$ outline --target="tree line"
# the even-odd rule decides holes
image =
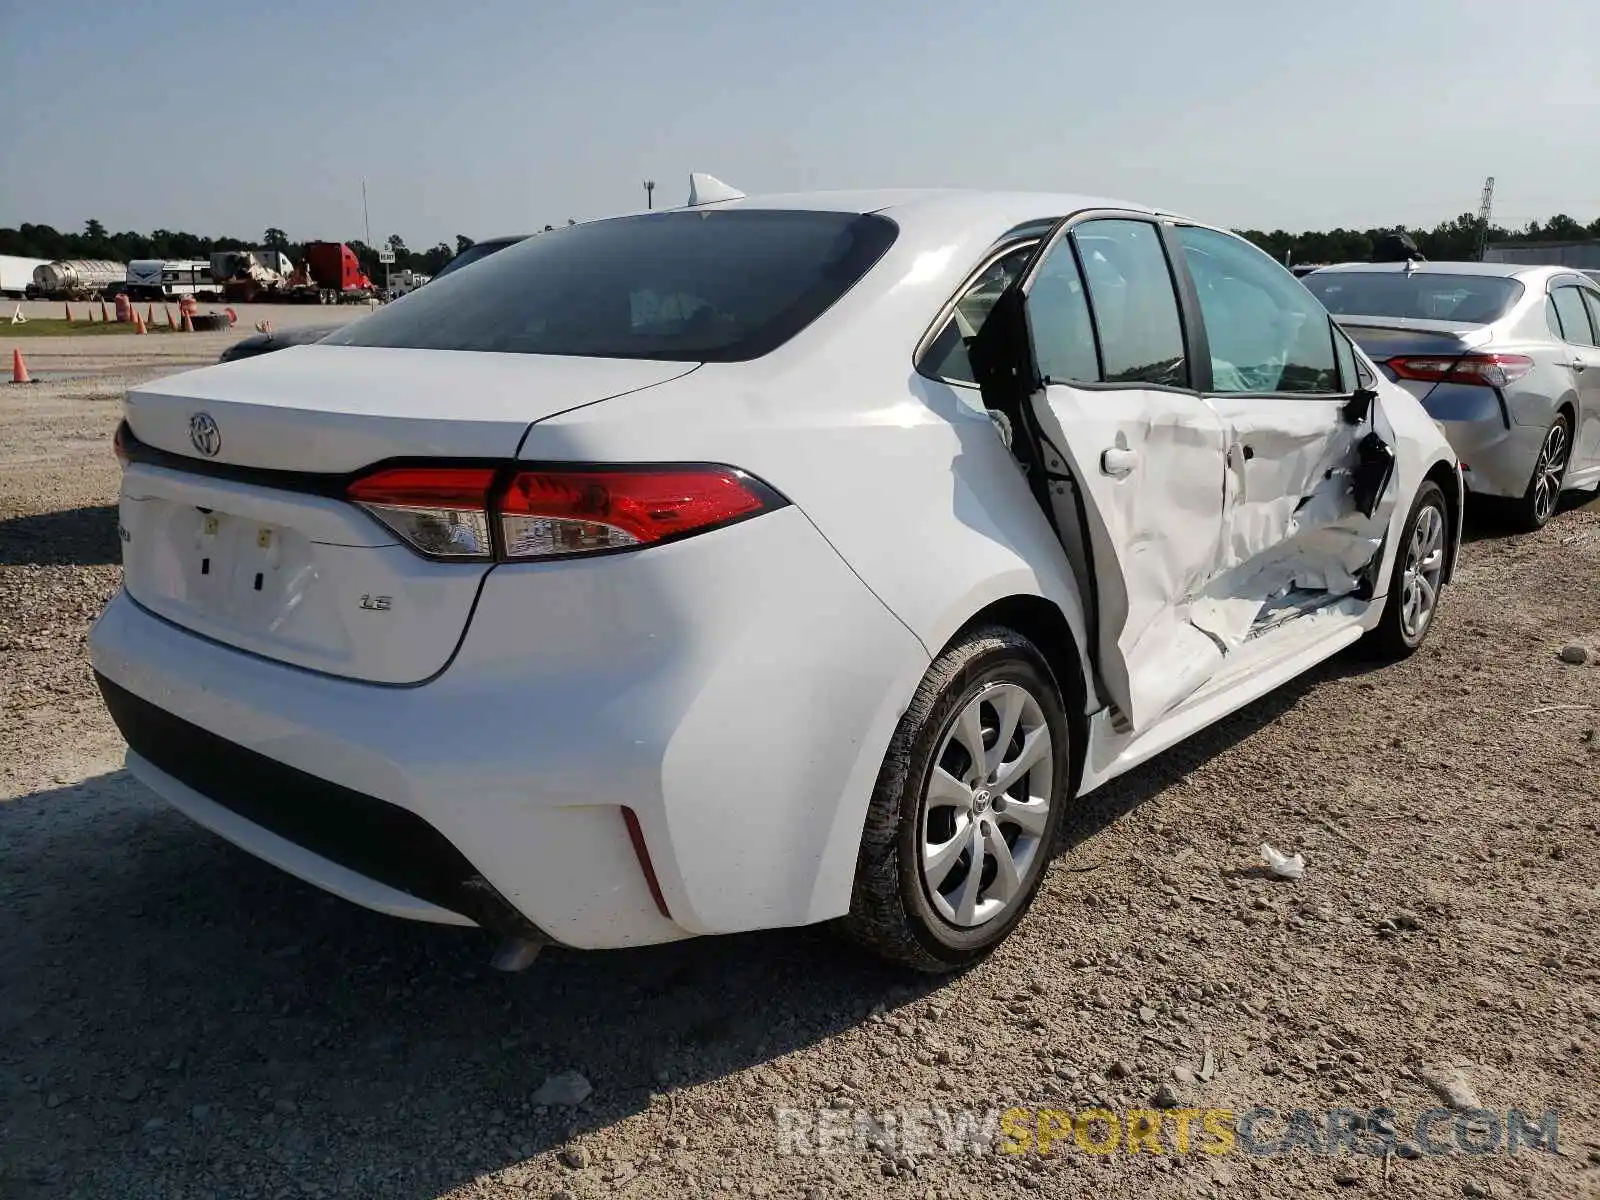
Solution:
[[[264,248],[282,251],[299,263],[304,243],[292,241],[282,229],[270,226],[257,241],[204,236],[158,229],[147,235],[133,232],[110,233],[98,219],[88,219],[81,233],[62,232],[48,225],[23,223],[17,228],[0,228],[0,253],[45,259],[110,259],[127,262],[136,259],[207,259],[213,251]],[[1482,226],[1475,214],[1468,212],[1428,230],[1397,227],[1302,232],[1242,230],[1238,232],[1281,262],[1314,263],[1367,260],[1378,240],[1400,228],[1411,235],[1423,255],[1438,262],[1475,259]],[[1514,230],[1492,224],[1487,231],[1487,243],[1514,241],[1558,241],[1600,239],[1600,218],[1585,226],[1564,213],[1542,222],[1536,220]],[[392,271],[412,270],[427,275],[436,274],[450,259],[475,243],[467,235],[456,234],[454,246],[442,241],[422,252],[410,249],[399,234],[393,234],[382,244],[396,253]],[[378,260],[379,248],[354,239],[347,241],[370,278],[380,282],[384,271]]]
[[[292,241],[282,229],[270,226],[259,239],[247,240],[230,237],[212,237],[159,229],[147,235],[134,232],[109,233],[99,220],[89,219],[81,233],[60,231],[48,225],[25,223],[16,228],[0,228],[0,253],[48,260],[101,259],[125,262],[138,259],[207,260],[214,251],[253,249],[281,250],[297,263],[301,262],[304,243]],[[396,251],[391,271],[412,270],[432,276],[457,254],[474,244],[474,239],[458,234],[453,247],[443,241],[426,250],[413,252],[399,234],[389,236],[384,245]],[[384,269],[378,260],[379,248],[355,239],[347,242],[370,278],[381,283]]]
[[[1324,232],[1302,232],[1243,230],[1237,232],[1283,263],[1331,263],[1369,260],[1377,240],[1400,229],[1412,236],[1421,254],[1433,261],[1475,261],[1482,225],[1475,213],[1469,212],[1439,224],[1431,230],[1395,227],[1360,230],[1339,228]],[[1489,245],[1510,241],[1564,241],[1600,239],[1600,218],[1586,226],[1566,214],[1559,214],[1543,222],[1535,220],[1515,230],[1491,224],[1486,234]]]

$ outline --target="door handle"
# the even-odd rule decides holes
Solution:
[[[1580,357],[1575,357],[1571,364],[1573,370],[1577,372],[1582,372],[1587,368],[1587,364],[1585,360]]]
[[[1136,467],[1138,460],[1137,451],[1127,448],[1119,447],[1104,450],[1101,459],[1101,469],[1103,474],[1115,478],[1123,478],[1130,474]]]

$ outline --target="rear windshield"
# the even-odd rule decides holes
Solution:
[[[852,213],[737,209],[660,213],[598,221],[533,236],[463,271],[450,274],[326,338],[326,344],[690,361],[744,361],[768,353],[803,329],[862,277],[892,244],[898,228],[885,217]]]
[[[1301,280],[1332,314],[1455,321],[1485,325],[1500,318],[1523,295],[1523,284],[1513,279],[1497,276],[1460,275],[1428,272],[1314,272]]]

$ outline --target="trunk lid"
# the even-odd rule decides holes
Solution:
[[[271,659],[347,678],[389,684],[420,683],[446,666],[466,629],[488,562],[433,562],[411,551],[366,512],[340,498],[340,477],[388,458],[512,459],[530,423],[552,414],[635,391],[686,374],[695,364],[310,345],[149,383],[129,392],[127,426],[138,442],[168,454],[136,455],[124,475],[119,515],[127,592],[147,610],[210,639]]]
[[[1338,315],[1335,319],[1374,361],[1388,379],[1422,400],[1437,386],[1436,382],[1400,379],[1387,364],[1390,359],[1403,356],[1456,357],[1481,349],[1493,339],[1489,329],[1481,325],[1456,321]]]
[[[170,452],[198,458],[203,454],[191,437],[191,420],[203,412],[213,420],[219,445],[209,461],[223,464],[308,472],[345,473],[387,458],[408,456],[511,458],[529,424],[556,413],[665,382],[693,370],[691,363],[363,347],[310,345],[196,370],[142,385],[129,392],[125,408],[130,428],[141,441]]]

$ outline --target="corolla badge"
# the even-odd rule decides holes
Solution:
[[[191,442],[197,451],[208,457],[214,457],[220,450],[222,442],[220,431],[214,419],[207,413],[202,411],[192,415],[189,424],[189,433]]]

